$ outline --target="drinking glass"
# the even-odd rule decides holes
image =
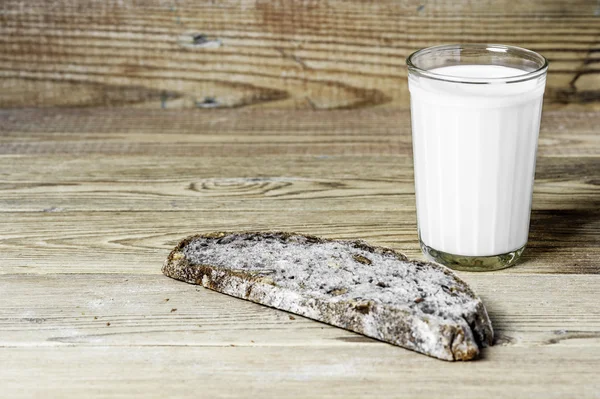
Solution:
[[[495,270],[513,265],[520,257],[525,247],[528,235],[538,136],[548,63],[544,57],[532,51],[514,46],[482,44],[458,44],[432,47],[417,51],[407,58],[411,110],[416,199],[419,240],[424,254],[435,261],[455,269],[475,271]]]

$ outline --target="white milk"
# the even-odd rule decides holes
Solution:
[[[527,242],[538,135],[545,81],[545,76],[523,82],[490,84],[472,84],[448,82],[410,75],[409,82],[411,100],[413,143],[418,222],[421,241],[429,247],[452,254],[470,256],[489,256],[507,253],[523,247]],[[518,69],[488,65],[461,65],[434,69],[429,72],[450,76],[492,78],[515,76],[527,73]]]

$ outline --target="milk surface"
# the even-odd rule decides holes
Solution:
[[[473,84],[449,82],[410,75],[411,106],[417,213],[420,238],[429,247],[452,254],[470,256],[489,256],[507,253],[523,247],[527,242],[538,135],[545,81],[545,76],[522,82],[511,83]],[[434,69],[429,72],[452,77],[481,78],[499,78],[523,75],[527,72],[518,69],[491,65],[461,65]]]

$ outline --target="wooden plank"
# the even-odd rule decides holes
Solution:
[[[445,363],[416,354],[399,356],[381,345],[366,351],[363,346],[314,348],[282,347],[259,348],[255,347],[86,347],[66,345],[62,347],[22,347],[1,349],[4,367],[0,370],[0,382],[6,395],[12,398],[36,398],[59,397],[64,398],[129,397],[160,398],[168,397],[191,398],[229,398],[246,397],[311,398],[316,395],[327,398],[372,398],[374,394],[381,398],[414,398],[449,397],[474,398],[489,397],[510,399],[522,394],[534,398],[597,398],[600,387],[597,378],[599,351],[597,347],[575,348],[568,346],[552,348],[533,348],[511,347],[502,352],[493,352],[481,362]],[[30,383],[33,375],[36,383]]]
[[[60,346],[67,344],[94,346],[261,346],[385,346],[400,356],[409,352],[368,338],[298,316],[291,319],[287,313],[221,294],[193,285],[178,282],[161,275],[117,274],[75,274],[31,275],[0,275],[0,290],[3,294],[0,317],[0,347],[29,346]],[[600,347],[600,310],[595,301],[600,275],[518,275],[471,273],[459,273],[484,300],[495,330],[497,345],[485,352],[498,352],[509,346],[535,347],[560,344],[575,347]]]
[[[34,212],[2,213],[0,227],[0,249],[2,253],[2,267],[0,273],[125,273],[158,274],[161,266],[169,252],[181,238],[195,233],[228,230],[284,230],[319,235],[332,238],[364,239],[374,244],[392,247],[412,257],[420,258],[414,210],[378,211],[374,210],[352,211],[350,215],[347,210],[288,210],[280,206],[272,210],[221,210],[140,212],[136,211],[84,212]],[[600,255],[598,208],[593,209],[533,212],[529,243],[520,265],[494,274],[551,273],[569,273],[600,274],[598,259]]]
[[[125,211],[242,210],[277,210],[283,205],[289,210],[414,211],[414,188],[412,159],[407,157],[387,156],[344,156],[322,157],[309,156],[227,157],[178,157],[159,159],[143,156],[28,156],[0,158],[0,208],[0,212]],[[542,158],[538,159],[533,204],[533,210],[573,210],[594,215],[600,204],[600,188],[595,178],[600,168],[600,158]],[[569,195],[569,201],[564,201],[564,195]]]
[[[597,66],[600,43],[597,4],[590,0],[565,1],[458,1],[452,3],[416,0],[371,2],[334,0],[325,3],[309,1],[236,1],[217,4],[184,0],[168,3],[157,0],[112,2],[34,1],[4,1],[0,7],[0,107],[54,106],[171,108],[260,107],[323,109],[358,108],[373,106],[407,109],[409,104],[404,59],[414,50],[431,45],[453,42],[489,42],[519,45],[543,52],[551,61],[546,100],[548,108],[600,109],[600,70]]]
[[[4,394],[10,397],[80,397],[142,395],[146,397],[187,396],[237,397],[241,388],[250,396],[303,397],[371,397],[376,389],[378,397],[433,397],[441,394],[473,398],[485,396],[513,398],[515,392],[525,392],[532,397],[597,397],[600,389],[596,376],[600,363],[600,313],[595,301],[600,276],[556,276],[468,274],[468,280],[484,299],[498,336],[496,345],[485,350],[483,359],[474,362],[450,363],[437,360],[297,316],[292,321],[286,313],[229,297],[160,276],[108,275],[0,276],[0,292],[5,293],[0,309],[0,352],[3,358],[0,379]],[[31,384],[30,375],[36,375],[36,384]],[[75,297],[73,292],[86,293]]]
[[[313,182],[335,180],[372,180],[384,185],[390,182],[401,185],[413,185],[412,169],[413,161],[411,157],[396,155],[323,156],[319,155],[282,155],[243,157],[214,156],[210,157],[183,156],[177,157],[163,157],[140,155],[91,154],[82,156],[75,154],[49,154],[35,155],[0,155],[0,184],[5,184],[4,189],[19,187],[19,183],[35,188],[44,183],[52,183],[69,185],[82,184],[102,184],[108,182],[115,184],[186,184],[196,182],[198,186],[213,179],[215,185],[221,178],[225,184],[229,178],[233,186],[237,178],[242,183],[253,178],[258,182],[263,178],[267,183],[270,178],[277,179],[296,178],[300,181]],[[572,182],[574,187],[593,186],[598,167],[599,157],[555,157],[539,156],[536,168],[536,184],[561,184]]]
[[[220,156],[235,157],[278,155],[316,155],[392,155],[411,156],[410,112],[393,110],[363,110],[322,112],[273,110],[237,111],[223,110],[212,112],[168,110],[164,111],[115,109],[99,110],[84,110],[31,109],[29,110],[0,110],[0,154],[8,155],[27,154],[70,154],[75,155],[104,154],[212,157]],[[597,127],[600,123],[600,112],[560,112],[544,112],[540,135],[538,156],[579,157],[600,157],[600,137],[597,133]]]
[[[377,21],[391,12],[403,12],[412,15],[434,14],[442,16],[453,16],[463,11],[484,15],[495,16],[499,14],[514,17],[522,16],[529,17],[536,15],[559,15],[567,17],[587,16],[592,18],[597,10],[596,5],[586,0],[574,0],[567,5],[561,0],[532,0],[526,3],[518,3],[507,1],[486,1],[474,3],[468,0],[460,0],[450,3],[430,1],[405,0],[400,2],[392,0],[383,0],[376,6],[356,1],[333,1],[323,4],[294,1],[283,3],[263,4],[266,2],[244,1],[232,1],[217,5],[212,3],[196,2],[192,0],[180,0],[172,6],[199,11],[212,12],[220,10],[226,10],[236,14],[248,14],[253,6],[259,9],[270,7],[273,14],[280,9],[280,15],[289,14],[293,8],[303,12],[330,10],[334,9],[343,16],[350,14],[356,19],[361,12],[369,11],[361,19]],[[48,9],[61,12],[92,14],[104,11],[99,17],[108,20],[110,11],[126,11],[136,6],[143,7],[153,10],[162,10],[166,8],[171,12],[178,11],[172,9],[161,0],[145,0],[141,3],[130,0],[125,0],[121,2],[104,4],[90,1],[49,0],[32,0],[24,4],[17,0],[8,0],[4,2],[8,9],[31,13]],[[227,13],[219,13],[222,17],[227,18]],[[323,17],[332,17],[330,14]],[[425,5],[419,10],[420,5]],[[301,21],[293,21],[297,24]]]

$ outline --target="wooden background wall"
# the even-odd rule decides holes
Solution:
[[[408,108],[405,59],[413,50],[430,45],[457,42],[486,42],[519,45],[541,52],[551,61],[545,109],[600,109],[600,2],[595,0],[458,0],[451,1],[267,0],[250,1],[132,0],[93,1],[89,0],[3,0],[0,5],[0,107],[105,107],[182,108],[253,107],[323,109],[371,107]]]

